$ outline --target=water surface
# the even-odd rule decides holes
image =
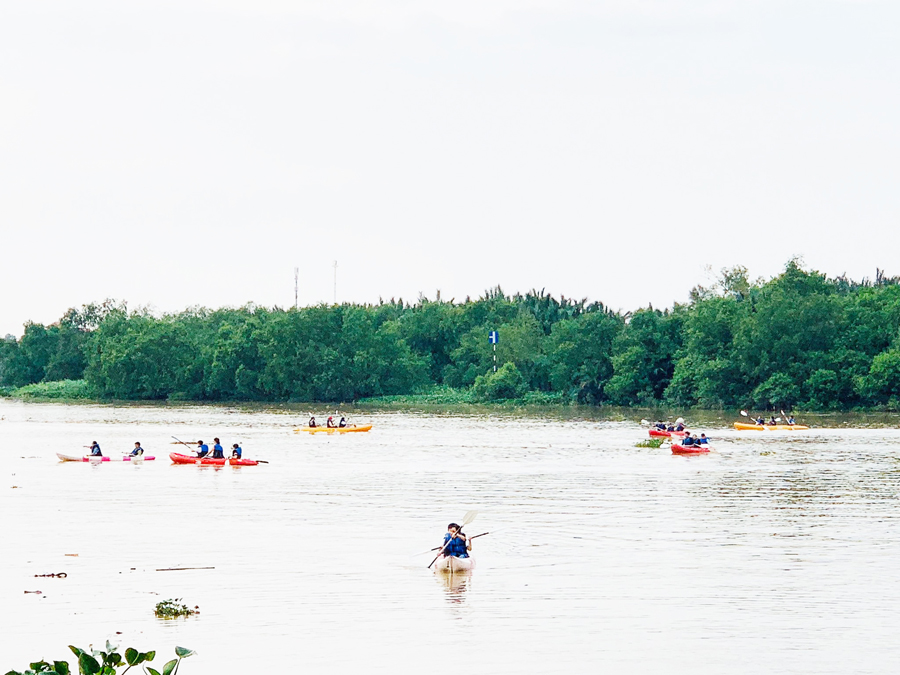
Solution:
[[[281,407],[55,405],[0,401],[2,558],[0,630],[0,670],[24,667],[30,659],[66,657],[65,646],[112,641],[168,655],[177,643],[199,651],[180,671],[189,674],[269,672],[278,658],[291,661],[290,672],[422,673],[455,658],[466,673],[885,673],[900,670],[897,611],[900,606],[900,433],[892,416],[815,419],[836,428],[803,434],[734,432],[722,413],[699,416],[720,453],[702,457],[677,457],[662,449],[634,448],[647,432],[628,414],[579,409],[548,411],[362,411],[375,426],[371,433],[312,437],[291,433],[299,411]],[[452,580],[426,571],[430,555],[413,555],[438,543],[447,524],[472,508],[480,511],[468,534],[494,533],[476,541],[477,570]],[[247,457],[266,459],[271,464],[237,469],[171,465],[166,459],[172,437],[242,443]],[[55,452],[78,453],[95,439],[109,456],[128,451],[138,439],[157,460],[140,465],[59,463]],[[179,597],[202,612],[186,620],[164,621],[152,617],[156,601]],[[155,571],[167,567],[210,567],[215,570]],[[34,578],[49,572],[67,572],[66,579]]]

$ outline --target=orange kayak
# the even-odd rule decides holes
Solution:
[[[329,427],[325,426],[309,427],[301,427],[293,429],[295,433],[305,432],[310,433],[327,433],[331,434],[336,433],[343,434],[343,433],[366,432],[372,429],[372,424],[367,425],[349,425],[345,427]]]

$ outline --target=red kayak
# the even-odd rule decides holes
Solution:
[[[710,452],[710,449],[708,445],[697,445],[683,446],[674,442],[671,447],[673,454],[692,455],[706,454]]]
[[[215,459],[207,456],[201,459],[194,455],[187,455],[176,453],[170,453],[170,457],[173,463],[178,464],[192,464],[208,466],[224,466],[227,460],[223,458],[221,459]]]
[[[684,431],[680,432],[674,431],[670,432],[657,429],[650,429],[649,432],[650,437],[684,437],[688,432]]]
[[[253,460],[230,458],[227,459],[223,458],[217,459],[209,457],[205,457],[201,459],[191,455],[185,455],[177,453],[170,453],[170,457],[173,463],[178,464],[192,464],[206,466],[223,466],[227,463],[233,466],[255,466],[259,463]]]
[[[254,466],[258,465],[258,461],[246,459],[229,458],[228,461],[229,465],[234,466]]]

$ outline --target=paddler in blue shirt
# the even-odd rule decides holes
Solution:
[[[232,447],[232,458],[241,459],[242,453],[242,449],[236,442]]]
[[[141,446],[140,442],[135,442],[135,447],[131,452],[129,456],[134,457],[143,455],[144,451]]]
[[[209,453],[209,449],[207,445],[202,442],[204,441],[200,440],[197,442],[198,448],[198,458],[202,458],[206,457]]]
[[[460,530],[460,526],[455,523],[448,524],[448,531],[445,535],[444,540],[445,545],[441,553],[445,556],[451,556],[463,558],[468,558],[468,551],[471,547],[468,545],[466,536]]]
[[[214,438],[214,442],[212,458],[217,459],[224,459],[224,452],[223,448],[220,443],[220,438]]]
[[[89,447],[91,456],[99,457],[102,456],[101,449],[97,441],[93,441],[91,446],[85,446]]]

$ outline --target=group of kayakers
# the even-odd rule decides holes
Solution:
[[[709,440],[705,434],[706,433],[701,433],[699,437],[694,437],[690,432],[686,432],[686,434],[679,444],[683,446],[708,445]]]
[[[335,425],[334,416],[329,416],[326,421],[326,428],[344,428],[348,426],[348,420],[342,415],[338,423]],[[311,415],[308,424],[309,428],[316,428],[319,426],[316,421],[315,417]]]
[[[90,456],[95,457],[102,457],[102,451],[98,441],[93,441],[91,445],[85,447],[90,449]],[[135,448],[126,456],[133,457],[143,456],[144,450],[140,442],[135,442]]]
[[[654,426],[657,429],[661,431],[672,432],[677,432],[679,433],[685,430],[684,420],[679,417],[675,424],[672,424],[662,421],[657,422]]]
[[[201,459],[205,457],[209,457],[213,459],[225,459],[224,451],[219,438],[214,438],[214,443],[211,455],[209,446],[201,440],[197,440],[197,458]],[[241,459],[242,453],[242,449],[238,443],[233,443],[231,450],[231,458]]]
[[[754,420],[757,426],[775,426],[778,424],[778,420],[772,415],[770,419],[767,423],[763,417],[758,417]],[[789,415],[787,418],[786,424],[791,426],[796,425],[795,417]]]

